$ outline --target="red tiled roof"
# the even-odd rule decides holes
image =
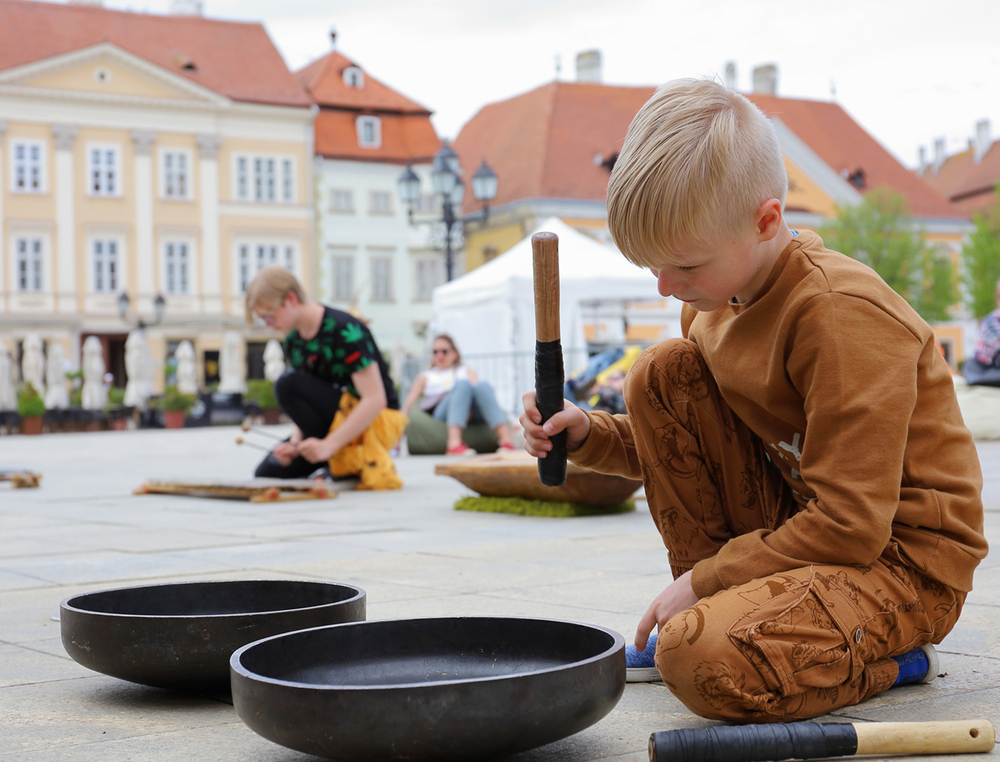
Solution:
[[[309,101],[295,77],[291,73],[261,24],[208,19],[198,16],[171,16],[108,10],[98,6],[58,4],[33,0],[0,0],[0,71],[108,42],[171,72],[236,101],[300,107],[309,105]],[[196,67],[193,71],[181,67],[186,59]]]
[[[305,90],[321,109],[314,122],[316,154],[331,158],[390,162],[429,161],[441,144],[430,120],[431,111],[394,90],[365,72],[362,87],[348,87],[343,80],[344,69],[358,64],[334,50],[295,73]],[[378,116],[381,123],[381,147],[366,148],[359,145],[356,128],[356,119],[361,114]]]
[[[425,162],[430,160],[441,144],[428,115],[378,114],[381,121],[381,148],[364,148],[359,145],[356,127],[358,112],[327,109],[321,109],[314,122],[316,154],[329,158],[339,158],[402,163],[406,161]]]
[[[380,112],[386,111],[432,115],[430,110],[401,94],[364,72],[364,84],[362,88],[349,87],[344,83],[343,74],[345,69],[352,66],[360,68],[355,62],[338,52],[334,51],[320,58],[298,71],[296,75],[315,103],[324,106]]]
[[[845,170],[851,174],[861,169],[866,180],[862,191],[887,186],[905,196],[914,216],[945,218],[962,218],[966,216],[943,196],[901,164],[869,134],[837,103],[764,95],[753,93],[746,96],[769,116],[779,119],[802,140],[829,166],[837,172]]]
[[[924,181],[951,199],[955,205],[968,214],[977,211],[986,211],[994,207],[997,199],[995,188],[1000,178],[1000,140],[994,142],[979,162],[975,164],[972,148],[948,157],[937,172],[929,168],[922,176]]]
[[[552,82],[522,95],[485,106],[462,129],[454,144],[466,171],[466,188],[471,187],[471,177],[484,158],[498,175],[498,196],[491,204],[498,205],[526,198],[557,198],[600,200],[605,199],[609,171],[594,160],[599,153],[603,160],[618,152],[632,118],[655,90],[650,87],[620,87],[591,83]],[[466,195],[465,211],[473,211],[478,203]]]
[[[606,160],[618,152],[632,118],[653,93],[654,87],[627,87],[590,83],[552,82],[529,92],[482,108],[462,129],[454,145],[470,178],[484,157],[495,170],[499,179],[496,206],[526,198],[557,198],[605,200],[609,172],[594,159],[599,154]],[[907,170],[837,104],[754,94],[747,96],[768,114],[778,118],[834,170],[864,171],[867,189],[887,185],[905,195],[915,216],[959,218],[966,216],[943,196]],[[477,204],[466,195],[465,211],[472,212]]]

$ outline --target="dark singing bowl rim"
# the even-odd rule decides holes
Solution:
[[[333,606],[341,606],[366,597],[366,591],[358,586],[347,583],[305,579],[235,579],[233,580],[204,580],[138,585],[91,591],[70,596],[64,599],[60,604],[61,610],[87,616],[139,620],[184,620],[236,618],[254,616],[269,616],[278,614],[313,610]],[[191,614],[175,613],[148,614],[100,611],[81,607],[78,603],[90,597],[145,590],[194,586],[221,587],[234,584],[249,585],[261,583],[277,585],[283,584],[296,585],[306,584],[327,587],[336,587],[354,591],[353,596],[340,600],[306,606],[296,606],[288,608],[239,611],[235,612],[203,612]]]
[[[230,656],[230,667],[235,677],[281,687],[327,692],[332,691],[359,692],[364,691],[434,690],[453,685],[488,683],[523,678],[577,668],[606,659],[625,647],[625,639],[620,633],[605,627],[576,621],[534,617],[500,616],[455,616],[451,617],[406,617],[349,622],[292,631],[260,639],[239,648]],[[331,683],[326,684],[286,680],[267,676],[251,671],[241,663],[243,653],[272,641],[315,631],[348,628],[391,626],[398,623],[413,624],[424,622],[461,622],[465,621],[503,621],[540,623],[572,626],[602,632],[611,637],[611,645],[602,651],[587,658],[530,671],[444,680],[383,684],[352,685]]]

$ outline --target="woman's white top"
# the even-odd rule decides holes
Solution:
[[[442,395],[451,390],[456,382],[462,380],[469,381],[468,368],[462,364],[445,369],[430,368],[425,371],[425,383],[423,392],[424,396],[433,396]]]

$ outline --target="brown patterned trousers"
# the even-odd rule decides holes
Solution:
[[[806,566],[752,581],[715,594],[672,618],[659,633],[655,662],[668,688],[692,711],[704,717],[733,722],[787,721],[814,717],[863,701],[893,685],[899,669],[890,657],[943,638],[956,623],[965,596],[903,565],[894,542],[871,566]],[[797,507],[778,470],[769,463],[761,440],[737,418],[722,397],[696,345],[686,340],[671,340],[654,346],[640,356],[627,376],[625,395],[650,511],[662,536],[675,579],[703,559],[713,557],[731,536],[779,527]]]

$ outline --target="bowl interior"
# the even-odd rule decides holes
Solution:
[[[182,583],[125,588],[89,593],[69,598],[64,605],[86,612],[132,616],[176,617],[193,616],[213,616],[275,612],[323,606],[350,600],[362,594],[360,588],[324,582],[270,580],[249,580]]]
[[[233,660],[248,672],[265,679],[324,687],[391,686],[500,678],[561,668],[609,655],[617,646],[615,633],[586,625],[560,621],[510,618],[452,618],[360,622],[280,635],[251,645],[235,655]]]

